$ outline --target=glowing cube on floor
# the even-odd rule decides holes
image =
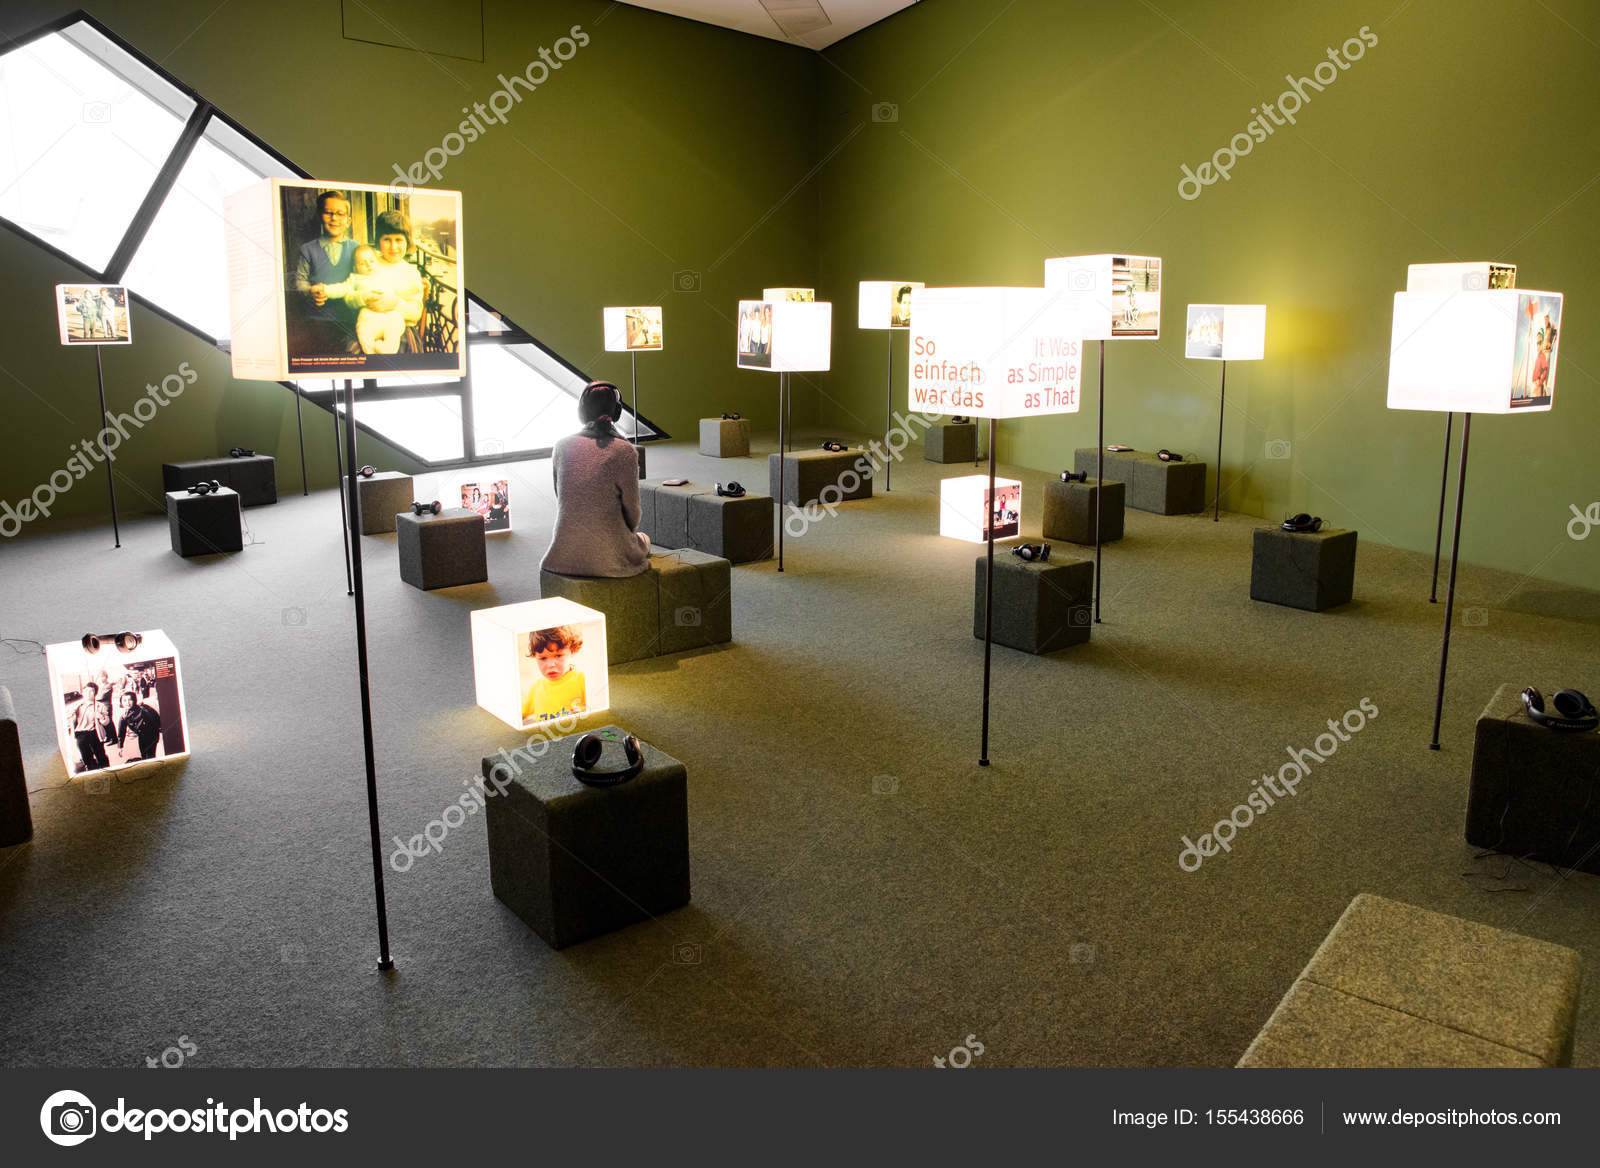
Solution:
[[[940,490],[940,535],[977,543],[986,542],[985,512],[994,514],[994,539],[1015,538],[1020,532],[1020,520],[1022,485],[1020,481],[1002,478],[995,478],[995,497],[992,509],[985,506],[989,495],[987,474],[943,479]]]
[[[609,707],[605,614],[560,596],[471,612],[471,631],[477,704],[514,728],[525,729],[562,718],[601,712]]]
[[[187,756],[190,752],[178,653],[170,639],[160,629],[127,634],[129,650],[119,648],[110,635],[101,635],[98,649],[90,650],[81,642],[50,644],[45,653],[60,752],[68,775],[76,777]]]

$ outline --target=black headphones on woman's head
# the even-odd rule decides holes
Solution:
[[[572,766],[573,775],[588,786],[604,787],[619,785],[637,776],[642,770],[644,763],[641,744],[634,735],[619,735],[614,729],[587,733],[578,741],[574,750]],[[607,741],[615,742],[620,739],[629,764],[622,770],[595,770],[596,765],[600,762]]]
[[[1600,728],[1600,712],[1582,692],[1570,689],[1564,689],[1556,693],[1552,700],[1555,713],[1547,713],[1543,697],[1538,688],[1526,687],[1521,694],[1525,710],[1532,721],[1557,731],[1586,732]]]
[[[598,380],[589,383],[580,396],[580,410],[592,394],[606,396],[608,407],[601,414],[614,423],[620,420],[622,413],[622,396],[617,386],[610,381]]]

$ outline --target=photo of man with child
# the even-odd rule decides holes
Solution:
[[[381,189],[321,189],[286,185],[281,188],[284,232],[287,341],[291,372],[306,374],[370,373],[380,371],[458,371],[461,344],[458,197],[452,194],[397,194]]]

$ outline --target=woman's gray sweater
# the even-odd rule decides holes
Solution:
[[[588,427],[557,441],[551,458],[558,508],[552,541],[540,568],[566,575],[598,577],[628,577],[645,571],[649,562],[649,540],[635,530],[640,517],[637,451],[624,438]]]

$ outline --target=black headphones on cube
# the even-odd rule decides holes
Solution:
[[[1556,693],[1552,700],[1555,713],[1547,713],[1543,696],[1538,689],[1530,686],[1522,690],[1521,696],[1525,710],[1532,721],[1553,730],[1567,732],[1589,732],[1600,728],[1600,712],[1580,690],[1564,689]]]
[[[185,488],[189,494],[203,496],[221,491],[222,486],[218,480],[205,480]]]
[[[256,450],[234,446],[229,451],[230,457],[235,458],[251,457],[256,455]]]
[[[355,472],[360,476],[366,478],[370,478],[377,473],[376,467],[369,465],[364,465]]]
[[[719,482],[715,484],[716,495],[721,497],[736,498],[744,497],[747,493],[745,487],[737,481],[730,481],[725,484]]]
[[[1184,461],[1184,456],[1164,448],[1157,452],[1157,458],[1164,462],[1180,462]]]
[[[416,501],[411,504],[413,514],[419,517],[426,514],[439,515],[443,509],[441,501],[435,500],[427,503]]]
[[[1281,530],[1292,533],[1315,533],[1321,530],[1324,520],[1320,517],[1313,516],[1308,513],[1297,513],[1281,523]]]
[[[644,764],[641,744],[636,736],[629,734],[624,736],[613,730],[587,732],[574,747],[572,766],[573,775],[586,785],[598,787],[616,786],[631,780],[641,772]],[[600,770],[595,769],[603,756],[606,741],[615,742],[621,740],[627,759],[627,765],[624,769]]]
[[[724,412],[721,416],[721,420],[741,420],[741,415],[737,412]]]
[[[1062,471],[1060,474],[1060,480],[1064,483],[1071,483],[1073,482],[1086,483],[1087,479],[1087,472],[1080,472]]]
[[[845,444],[834,440],[828,440],[821,443],[821,449],[832,452],[842,452],[848,449]]]
[[[87,653],[97,653],[103,644],[114,644],[122,652],[129,653],[138,648],[142,641],[142,634],[124,630],[124,632],[103,634],[84,634],[81,639],[81,645]]]
[[[1017,556],[1025,562],[1041,562],[1048,561],[1050,557],[1050,546],[1047,542],[1036,545],[1024,543],[1011,548],[1012,554]]]

